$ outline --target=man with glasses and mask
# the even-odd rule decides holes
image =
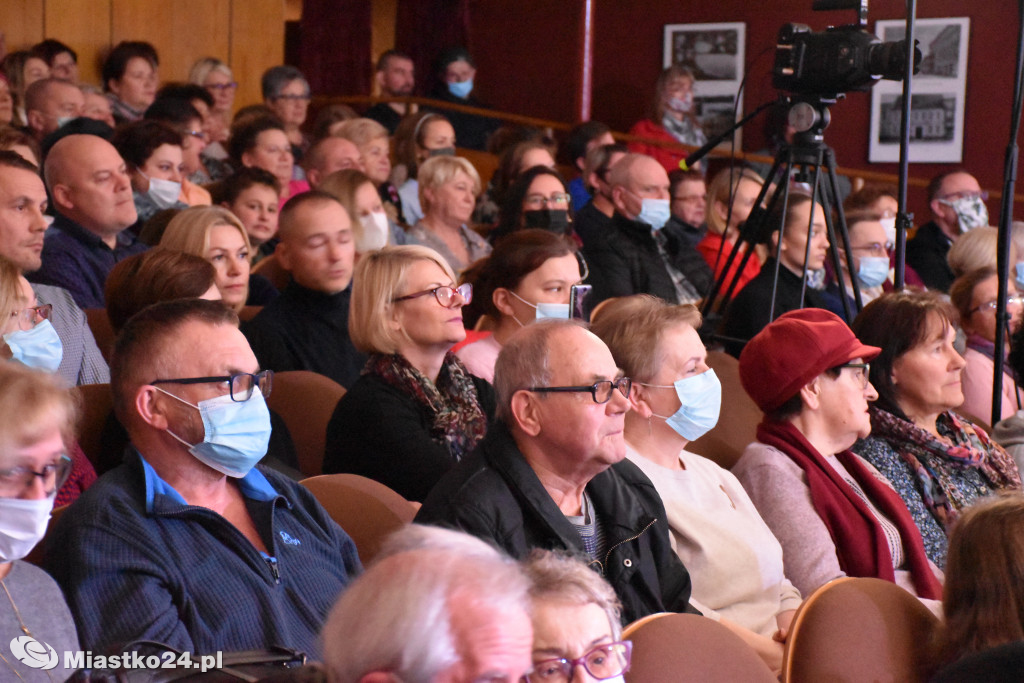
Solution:
[[[543,320],[523,328],[507,341],[494,368],[498,418],[474,452],[440,480],[425,501],[415,521],[457,528],[482,538],[516,558],[526,557],[533,548],[561,549],[583,558],[611,584],[622,604],[622,619],[626,623],[651,613],[669,611],[695,611],[689,606],[690,576],[671,547],[663,504],[650,481],[625,457],[624,416],[629,407],[630,379],[622,377],[606,345],[576,321]]]
[[[913,239],[909,240],[906,247],[906,261],[917,273],[929,288],[947,293],[955,277],[947,261],[947,256],[951,246],[961,234],[974,228],[988,226],[989,218],[985,202],[988,197],[974,176],[962,169],[954,169],[944,172],[932,179],[927,188],[928,198],[933,220],[919,227]]]
[[[83,649],[107,653],[139,639],[155,641],[181,651],[203,654],[284,646],[318,657],[317,635],[335,598],[361,568],[354,544],[304,487],[256,464],[265,454],[270,434],[269,414],[264,398],[271,390],[272,373],[261,368],[237,326],[237,316],[217,301],[181,300],[156,304],[133,317],[122,330],[114,350],[112,376],[115,410],[133,445],[123,463],[92,486],[54,528],[47,565],[69,601]]]
[[[865,305],[877,298],[883,293],[883,286],[889,279],[890,254],[894,245],[887,240],[887,234],[878,214],[865,211],[856,211],[845,214],[853,262],[853,266],[861,296],[861,302]],[[842,310],[841,296],[845,293],[850,303],[851,310],[855,311],[852,280],[845,252],[840,251],[841,275],[841,283],[834,278],[827,286],[824,295],[830,302],[830,310]]]

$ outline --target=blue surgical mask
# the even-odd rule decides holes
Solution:
[[[453,96],[463,99],[467,98],[473,88],[473,79],[467,79],[469,80],[458,82],[448,82],[448,89]]]
[[[888,257],[861,257],[858,269],[858,278],[861,284],[867,287],[876,287],[882,285],[888,276],[890,261]]]
[[[1024,262],[1018,262],[1015,266],[1016,277],[1015,280],[1017,285],[1019,289],[1024,289]]]
[[[681,403],[680,407],[672,416],[664,416],[652,413],[654,417],[665,419],[668,425],[682,437],[690,441],[694,441],[706,433],[717,424],[721,407],[721,384],[712,368],[698,375],[674,381],[673,385],[658,385],[640,384],[645,387],[662,388],[674,388]]]
[[[251,396],[247,401],[237,402],[232,400],[229,394],[201,401],[197,406],[156,386],[160,391],[198,410],[202,418],[204,426],[204,440],[196,445],[189,444],[168,429],[167,433],[186,446],[191,454],[204,464],[228,476],[239,478],[244,477],[266,454],[271,432],[270,416],[265,400],[259,388],[255,387]]]
[[[63,350],[61,341],[49,320],[42,320],[28,330],[19,330],[3,335],[3,339],[12,354],[12,359],[30,367],[52,373],[57,371],[63,356]]]
[[[535,309],[535,320],[548,319],[557,319],[566,320],[570,318],[569,303],[546,303],[542,302],[535,304],[529,302],[524,299],[511,290],[508,290],[512,295],[525,304]],[[514,319],[522,325],[524,324],[513,316]]]
[[[670,218],[670,201],[666,199],[642,198],[641,212],[637,216],[637,220],[650,226],[652,230],[656,231],[661,230]]]

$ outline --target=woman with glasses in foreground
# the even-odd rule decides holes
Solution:
[[[370,356],[363,373],[338,404],[328,426],[324,473],[348,472],[363,475],[387,485],[409,500],[422,501],[441,476],[469,453],[483,437],[496,406],[491,384],[470,374],[450,349],[465,337],[461,308],[472,300],[472,285],[457,285],[455,273],[441,255],[425,246],[389,247],[362,255],[354,274],[348,332],[355,347]]]
[[[10,653],[0,657],[0,680],[40,680],[38,665],[52,658],[56,668],[48,670],[54,680],[62,680],[74,672],[64,669],[62,652],[79,650],[77,633],[69,610],[57,584],[42,570],[21,560],[40,542],[45,534],[57,491],[69,476],[73,465],[66,452],[72,443],[76,411],[70,394],[59,386],[55,377],[16,363],[0,363],[0,587],[4,591],[0,598],[0,626],[5,634],[11,634]],[[49,653],[40,653],[33,639],[46,643],[53,648]]]
[[[937,293],[888,293],[866,306],[853,322],[853,332],[864,342],[881,348],[881,352],[872,364],[870,378],[878,393],[878,401],[870,410],[871,437],[855,445],[854,451],[875,466],[889,481],[903,499],[923,537],[928,557],[941,568],[945,566],[949,527],[962,510],[980,498],[1005,489],[1021,490],[1021,479],[1012,458],[981,429],[953,411],[964,402],[961,374],[966,362],[953,346],[955,311]]]
[[[806,597],[829,581],[842,576],[871,577],[892,581],[929,602],[932,609],[938,610],[942,585],[926,555],[920,535],[904,503],[873,469],[849,450],[857,439],[866,437],[871,429],[867,405],[878,397],[869,379],[869,363],[883,350],[862,343],[837,315],[813,308],[788,312],[768,325],[746,345],[738,363],[742,386],[766,415],[757,429],[757,440],[748,446],[733,470],[783,549],[785,575]]]

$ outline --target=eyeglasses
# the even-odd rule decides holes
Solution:
[[[870,363],[846,363],[848,364],[841,365],[840,368],[850,368],[855,370],[853,376],[861,382],[862,388],[866,389],[869,383],[870,367]]]
[[[974,192],[970,191],[947,194],[939,198],[939,201],[948,203],[952,203],[961,199],[970,198],[977,198],[986,201],[989,197],[989,193],[986,191]]]
[[[533,194],[529,195],[525,198],[524,203],[529,209],[540,209],[546,207],[561,207],[568,206],[570,199],[570,195],[566,193],[552,193],[549,197],[539,194]]]
[[[590,676],[598,680],[604,680],[621,675],[630,669],[632,641],[619,641],[600,645],[576,659],[558,658],[535,662],[532,672],[522,678],[527,683],[567,683],[572,680],[574,671],[577,666],[582,666]]]
[[[227,376],[219,376],[172,379],[158,379],[149,383],[153,385],[162,384],[181,384],[185,385],[194,384],[228,382],[231,400],[237,402],[244,402],[250,399],[253,394],[254,388],[258,386],[264,397],[270,396],[272,388],[273,370],[264,370],[256,374],[248,373],[238,373]]]
[[[11,317],[17,319],[17,325],[19,330],[25,331],[30,330],[37,324],[43,320],[50,319],[52,312],[52,304],[38,305],[40,306],[31,307],[12,312]]]
[[[592,385],[588,386],[537,387],[528,388],[527,391],[539,393],[590,393],[595,403],[604,404],[612,399],[613,389],[617,389],[626,398],[629,398],[633,381],[629,378],[624,377],[616,380],[604,380],[596,382]]]
[[[16,467],[0,471],[0,497],[12,498],[20,496],[30,489],[37,477],[43,481],[44,493],[48,496],[52,494],[64,484],[69,477],[72,467],[72,461],[66,454],[62,454],[56,461],[43,467],[41,471],[36,471],[29,467]]]
[[[228,82],[230,83],[212,84],[208,84],[203,87],[209,90],[215,90],[221,92],[228,90],[233,90],[237,88],[239,84],[236,82]]]
[[[206,132],[199,130],[188,130],[184,132],[190,136],[206,142],[208,141],[208,136]]]
[[[970,313],[979,312],[986,312],[995,311],[998,306],[998,300],[991,300],[980,305],[970,311]],[[1018,295],[1011,295],[1007,297],[1007,307],[1014,306],[1020,306],[1024,305],[1024,296]]]
[[[392,303],[396,303],[425,296],[429,294],[433,294],[438,303],[443,307],[447,308],[451,307],[456,293],[463,299],[463,305],[468,305],[472,300],[472,295],[473,289],[471,283],[465,283],[456,287],[448,286],[442,286],[399,297],[393,298]]]
[[[284,100],[289,103],[300,102],[307,102],[311,100],[311,96],[308,94],[299,95],[301,94],[288,94],[284,95],[279,95],[271,99],[278,100]]]
[[[865,251],[877,256],[887,256],[893,248],[893,244],[891,242],[881,243],[877,242],[859,246],[852,246],[850,247],[852,251]]]

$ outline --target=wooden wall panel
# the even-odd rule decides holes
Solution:
[[[240,85],[235,100],[236,108],[262,101],[259,79],[264,71],[271,66],[282,64],[284,59],[284,3],[280,0],[235,0],[231,18],[230,64]]]
[[[0,29],[4,34],[8,52],[29,47],[43,39],[43,8],[41,0],[1,0],[0,5]]]
[[[397,11],[397,0],[373,0],[372,7],[372,36],[371,51],[372,61],[374,68],[381,54],[395,47],[395,42]],[[375,78],[372,86],[374,93],[380,94]]]
[[[80,76],[82,80],[99,84],[102,59],[110,47],[111,13],[111,0],[47,0],[44,4],[44,36],[56,38],[75,49],[78,54]]]

